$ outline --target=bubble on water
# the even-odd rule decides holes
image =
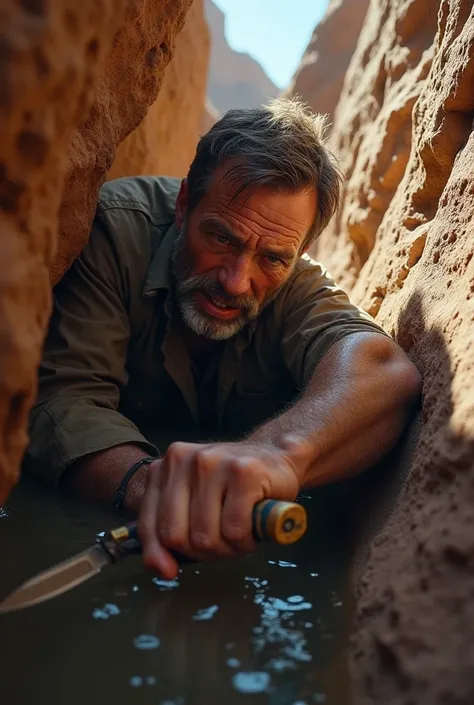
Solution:
[[[268,585],[268,581],[257,577],[247,576],[245,576],[244,580],[250,585],[256,588],[262,588]]]
[[[132,676],[129,682],[132,687],[138,687],[142,686],[143,682],[143,681],[142,677],[138,676]]]
[[[180,586],[180,581],[176,578],[172,580],[166,580],[154,577],[151,581],[162,591],[167,591],[175,589]]]
[[[286,561],[280,560],[279,559],[278,564],[281,567],[296,568],[297,566],[297,564]]]
[[[283,672],[287,670],[291,670],[296,668],[295,662],[291,660],[283,658],[275,658],[271,659],[267,666],[269,669],[278,672]]]
[[[319,574],[316,572],[311,572],[310,575],[312,577],[318,577]]]
[[[155,635],[143,634],[135,637],[133,641],[135,648],[142,650],[152,650],[158,648],[160,645],[160,641]]]
[[[272,560],[268,560],[268,563],[272,565],[276,565],[276,561]]]
[[[276,616],[276,613],[288,611],[291,612],[312,609],[312,603],[304,601],[295,602],[291,602],[291,597],[286,600],[278,598],[270,597],[266,598],[262,595],[256,595],[254,601],[257,604],[263,604],[265,613],[269,616]]]
[[[309,622],[305,622],[303,626],[306,628],[311,628],[313,627],[313,623]]]
[[[240,661],[236,658],[229,658],[226,663],[230,668],[237,668],[241,665]]]
[[[270,675],[265,672],[238,672],[233,676],[232,683],[234,689],[241,693],[252,694],[264,692],[270,683]]]
[[[137,592],[139,589],[140,588],[136,585],[135,584],[132,588],[132,592]]]
[[[194,574],[200,574],[200,571],[198,570],[194,570]]]
[[[95,619],[101,619],[105,620],[113,616],[120,614],[120,609],[116,604],[108,603],[102,608],[97,608],[93,611],[92,616]]]
[[[292,595],[294,596],[289,596],[287,599],[288,602],[298,604],[296,603],[300,603],[304,601],[304,597],[300,595]]]
[[[209,620],[213,617],[220,607],[217,605],[212,605],[212,606],[198,610],[196,614],[191,619],[199,621]]]

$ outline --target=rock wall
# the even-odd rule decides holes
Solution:
[[[208,82],[208,94],[211,101],[221,115],[231,108],[253,108],[257,107],[278,95],[280,91],[270,79],[258,62],[246,53],[238,52],[230,48],[225,36],[225,15],[211,0],[205,0],[205,11],[211,34],[211,52]]]
[[[341,94],[332,137],[348,179],[342,210],[313,251],[352,292],[353,298],[371,312],[407,351],[424,375],[421,428],[408,468],[398,468],[407,477],[399,496],[394,498],[392,513],[371,545],[360,582],[353,635],[352,662],[356,705],[467,705],[474,702],[474,352],[474,10],[472,0],[372,0]]]
[[[36,372],[40,357],[43,338],[50,312],[50,283],[58,280],[80,251],[87,240],[99,188],[112,163],[117,145],[136,127],[157,95],[165,68],[172,56],[175,36],[182,26],[190,0],[83,0],[51,0],[47,3],[32,1],[6,0],[2,3],[0,33],[2,48],[0,53],[2,138],[0,142],[0,337],[0,503],[17,479],[19,466],[27,441],[27,417],[36,389]]]
[[[357,44],[359,36],[370,0],[330,0],[325,16],[316,27],[298,69],[285,93],[289,97],[302,96],[315,112],[328,114],[332,121],[340,96],[346,72]]]
[[[185,176],[194,155],[197,143],[203,127],[202,118],[205,107],[210,40],[208,27],[204,17],[203,0],[194,0],[186,18],[184,26],[177,38],[174,57],[166,69],[163,83],[157,98],[140,124],[118,147],[114,162],[107,176],[108,179],[132,175],[158,174],[181,177]]]

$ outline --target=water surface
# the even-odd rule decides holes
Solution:
[[[347,530],[336,496],[331,488],[301,497],[309,513],[309,531],[302,541],[292,547],[261,546],[255,556],[212,564],[187,565],[176,580],[168,582],[144,572],[139,557],[129,558],[62,596],[22,611],[0,616],[1,702],[17,705],[45,703],[49,705],[123,704],[184,705],[315,705],[349,705],[348,684],[344,655],[348,617],[345,590],[349,556]],[[101,507],[58,495],[27,480],[14,491],[0,514],[0,598],[39,571],[91,545],[97,533],[120,523],[113,513]]]

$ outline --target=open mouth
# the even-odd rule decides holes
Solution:
[[[232,319],[239,317],[241,313],[240,309],[225,304],[221,301],[199,290],[196,294],[197,303],[200,309],[207,314],[213,317],[225,320]]]

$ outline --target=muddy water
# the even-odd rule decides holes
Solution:
[[[46,703],[50,705],[120,704],[187,705],[315,705],[348,705],[349,697],[344,652],[349,610],[344,596],[348,565],[347,526],[332,487],[300,498],[309,513],[309,533],[299,544],[289,547],[261,546],[255,556],[214,564],[185,566],[176,582],[167,583],[143,571],[138,556],[103,570],[101,574],[62,596],[23,611],[0,616],[0,701],[14,705]],[[93,543],[97,533],[121,522],[108,510],[54,494],[29,482],[17,488],[0,514],[0,600],[25,579]]]

